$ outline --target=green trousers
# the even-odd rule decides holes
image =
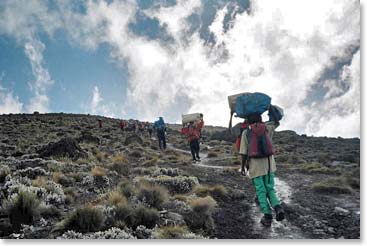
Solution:
[[[274,208],[275,206],[280,204],[279,200],[276,195],[274,188],[274,172],[272,172],[268,175],[261,176],[254,178],[253,179],[253,183],[255,187],[256,194],[260,205],[261,210],[263,214],[271,214],[271,209],[269,205],[270,201],[270,205]]]

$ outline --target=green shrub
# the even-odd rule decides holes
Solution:
[[[64,231],[69,230],[73,230],[79,232],[93,232],[97,231],[101,229],[103,225],[104,219],[102,212],[98,209],[94,207],[90,206],[84,206],[86,207],[76,209],[75,211],[71,212],[71,213],[62,223],[62,228],[60,228]]]
[[[40,215],[45,218],[61,217],[61,212],[58,208],[53,205],[49,205],[51,206],[41,206],[40,209]]]
[[[14,229],[19,230],[22,224],[32,224],[37,217],[38,217],[40,213],[39,208],[40,202],[35,194],[31,192],[23,190],[20,190],[18,195],[12,198],[6,205],[8,213],[9,214],[11,223]]]
[[[133,214],[134,212],[130,205],[126,204],[124,205],[119,205],[114,208],[115,213],[114,220],[114,224],[117,228],[126,224],[131,225],[133,221]]]
[[[149,207],[153,207],[159,209],[161,209],[163,204],[167,201],[169,196],[168,193],[167,189],[161,186],[149,185],[143,185],[139,188],[138,193],[138,199],[149,206]]]
[[[157,210],[153,208],[148,208],[144,206],[141,205],[135,209],[132,216],[130,221],[128,221],[128,224],[135,229],[138,225],[143,225],[148,228],[154,228],[157,223],[158,223],[159,219],[159,214]]]
[[[121,192],[126,198],[130,198],[131,196],[135,194],[135,187],[130,183],[132,182],[127,181],[123,181],[118,184],[118,188],[119,192]]]

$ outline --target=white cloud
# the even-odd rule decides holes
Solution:
[[[261,91],[269,94],[273,98],[273,102],[285,108],[286,116],[283,121],[282,129],[292,129],[298,132],[317,135],[344,136],[359,136],[359,92],[359,68],[356,64],[359,57],[355,56],[351,65],[344,68],[345,79],[321,81],[320,77],[326,69],[332,68],[339,59],[347,60],[350,55],[350,47],[358,47],[360,40],[360,18],[359,1],[339,1],[327,0],[296,1],[292,0],[268,1],[263,0],[251,1],[251,11],[238,13],[227,31],[223,31],[223,23],[227,8],[218,10],[216,18],[209,28],[216,40],[215,45],[205,43],[200,37],[198,32],[190,33],[186,18],[192,14],[204,11],[200,1],[177,1],[176,6],[156,8],[144,11],[148,16],[157,18],[175,40],[173,44],[167,44],[137,36],[129,31],[128,24],[133,21],[137,7],[134,1],[115,1],[109,4],[104,1],[87,1],[85,13],[79,13],[74,10],[72,1],[58,1],[60,13],[48,12],[53,16],[42,19],[58,19],[49,28],[43,20],[41,27],[45,30],[53,30],[61,25],[68,33],[73,43],[92,49],[103,43],[107,43],[112,47],[111,56],[116,60],[128,65],[129,73],[129,80],[127,107],[135,109],[138,117],[145,119],[150,119],[158,115],[169,115],[168,121],[178,121],[181,113],[197,111],[203,112],[207,123],[217,125],[227,125],[229,111],[227,104],[227,95],[244,91]],[[321,103],[305,104],[305,100],[309,98],[309,94],[318,82],[326,89],[326,96]],[[340,128],[338,122],[342,117],[346,117],[355,125],[354,130]],[[30,16],[44,16],[42,10]],[[349,87],[343,87],[345,83],[350,83]],[[96,105],[104,104],[100,100]]]
[[[49,99],[47,95],[47,89],[55,82],[51,78],[48,71],[44,66],[43,53],[45,46],[42,42],[37,39],[32,38],[26,42],[24,47],[25,53],[29,60],[30,61],[33,75],[36,79],[29,84],[30,88],[34,96],[31,98],[30,103],[27,107],[27,111],[30,112],[36,111],[43,112],[49,112]]]
[[[7,90],[9,89],[3,88],[0,84],[0,114],[19,113],[21,113],[23,110],[23,104],[20,102],[18,97],[13,95],[12,91]],[[1,77],[0,80],[1,82]]]
[[[103,99],[100,91],[98,86],[94,86],[92,94],[92,99],[90,105],[90,110],[92,113],[93,114],[99,114],[110,117],[115,117],[115,114],[111,112],[110,108],[106,105],[103,103]]]

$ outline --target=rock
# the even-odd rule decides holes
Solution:
[[[133,143],[136,143],[143,144],[143,141],[138,135],[134,134],[132,135],[131,135],[127,137],[126,138],[124,143],[125,145],[129,145]]]
[[[339,207],[335,207],[334,210],[336,212],[340,214],[344,214],[349,213],[349,211],[343,208]]]
[[[81,135],[78,139],[79,142],[84,142],[100,144],[100,140],[101,141],[98,137],[94,136],[91,132],[87,131],[83,131],[81,134]]]
[[[87,153],[84,152],[78,144],[75,139],[68,137],[67,137],[57,141],[59,142],[50,143],[41,148],[38,152],[41,158],[42,157],[49,157],[53,156],[64,157],[69,157],[73,160],[76,160],[80,158],[84,158],[87,157]]]

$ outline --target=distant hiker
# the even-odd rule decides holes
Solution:
[[[274,159],[272,141],[273,134],[275,130],[279,125],[278,117],[274,116],[274,106],[269,106],[269,115],[270,120],[274,119],[274,121],[262,122],[261,114],[253,114],[248,116],[247,118],[249,126],[242,132],[239,152],[242,157],[242,163],[241,174],[246,175],[247,171],[254,184],[257,197],[261,210],[264,215],[260,222],[265,226],[271,226],[272,220],[272,212],[268,202],[274,209],[276,213],[276,220],[280,221],[284,219],[285,214],[274,189],[274,179],[276,168],[276,164]]]
[[[126,126],[126,122],[123,120],[121,120],[120,123],[120,128],[123,132]]]
[[[153,129],[151,124],[149,123],[146,124],[146,125],[148,133],[149,133],[149,138],[153,137],[152,136]]]
[[[154,128],[156,129],[159,146],[159,147],[161,150],[165,150],[166,148],[166,126],[164,122],[163,117],[159,117],[159,120],[155,122],[154,123]]]
[[[139,123],[140,122],[136,121],[134,123],[134,128],[135,134],[138,134],[139,130]]]
[[[96,120],[98,121],[98,124],[99,128],[102,128],[102,120],[100,119]]]
[[[195,122],[190,122],[187,126],[182,128],[181,133],[186,136],[189,143],[192,156],[194,162],[199,161],[200,161],[200,155],[199,157],[200,147],[199,141],[200,137],[200,133],[204,123],[203,120],[199,120],[198,122],[194,123]]]

